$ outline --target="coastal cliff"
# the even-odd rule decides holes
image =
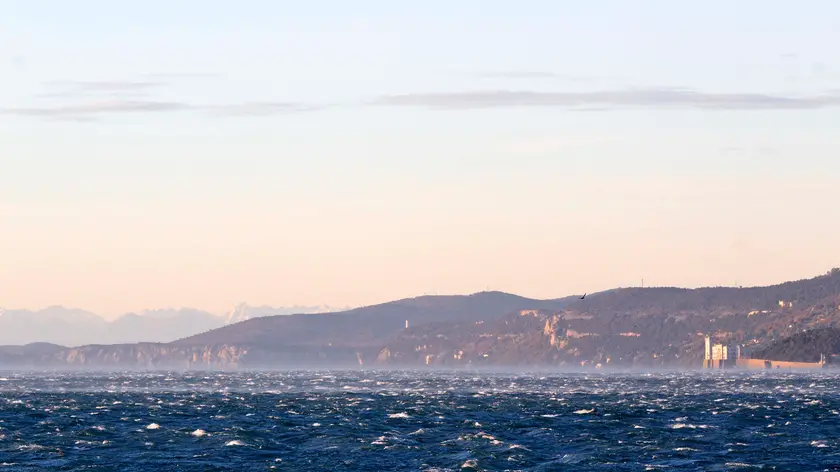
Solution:
[[[67,348],[57,346],[49,351],[37,353],[19,351],[15,352],[7,348],[0,348],[0,362],[8,366],[33,367],[103,368],[114,367],[158,369],[162,368],[187,369],[199,367],[228,369],[237,368],[248,353],[248,348],[228,345],[197,347],[183,347],[159,343],[138,343],[118,345],[91,345]]]
[[[372,349],[360,350],[327,347],[318,348],[289,346],[272,348],[264,346],[257,346],[224,344],[208,346],[183,346],[159,343],[140,343],[120,345],[92,345],[70,348],[55,346],[44,352],[35,352],[28,346],[0,346],[0,368],[97,369],[118,369],[229,370],[245,368],[295,368],[324,366],[357,367],[364,364],[365,357],[374,358]]]

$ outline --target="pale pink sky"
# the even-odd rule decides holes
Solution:
[[[817,275],[840,264],[840,184],[840,55],[839,2],[822,0],[805,9],[777,0],[661,2],[523,0],[519,2],[265,1],[217,2],[51,2],[0,2],[0,256],[0,308],[36,308],[58,304],[111,315],[148,308],[189,306],[222,313],[237,304],[357,306],[428,293],[470,293],[490,288],[543,299],[637,284],[689,286],[773,283]]]
[[[647,285],[764,284],[821,274],[840,258],[836,243],[837,223],[828,216],[839,192],[823,180],[805,185],[773,180],[761,184],[773,191],[763,191],[730,179],[638,179],[628,182],[618,178],[570,181],[557,188],[549,178],[510,178],[436,188],[435,192],[394,191],[389,200],[363,199],[307,201],[307,208],[279,207],[245,201],[238,207],[213,206],[213,202],[165,205],[161,203],[118,208],[97,203],[85,206],[0,207],[4,219],[16,213],[19,223],[0,234],[5,255],[0,274],[0,298],[7,307],[40,307],[52,304],[81,307],[107,315],[146,308],[188,306],[223,312],[240,301],[281,306],[301,303],[357,306],[430,292],[469,293],[491,288],[543,299],[638,284],[643,276]],[[481,190],[485,184],[500,189],[496,196]]]

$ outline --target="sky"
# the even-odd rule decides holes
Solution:
[[[189,306],[221,313],[244,301],[256,305],[364,305],[425,294],[465,294],[490,289],[543,299],[627,286],[761,285],[814,276],[840,265],[836,201],[840,201],[840,28],[840,3],[831,0],[657,1],[474,0],[417,2],[313,0],[306,2],[267,0],[94,1],[0,0],[0,307],[35,309],[55,304],[83,308],[108,316],[142,309]]]

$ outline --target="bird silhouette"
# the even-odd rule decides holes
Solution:
[[[582,300],[585,299],[585,298],[587,294],[585,293],[584,295],[579,298],[580,299]]]

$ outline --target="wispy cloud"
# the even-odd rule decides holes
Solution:
[[[95,121],[96,118],[109,115],[128,114],[188,112],[201,112],[219,116],[265,116],[314,110],[319,108],[309,105],[290,103],[258,102],[241,104],[221,105],[198,105],[180,102],[149,101],[135,100],[116,100],[114,101],[101,101],[79,104],[48,107],[0,108],[0,114],[21,116],[38,117],[84,122]]]
[[[180,79],[196,79],[219,78],[219,74],[185,73],[156,73],[142,75],[143,80],[116,80],[96,81],[62,80],[50,81],[43,84],[49,91],[40,97],[52,97],[56,98],[74,96],[97,95],[132,94],[149,93],[156,89],[168,86],[172,81]]]
[[[573,109],[598,107],[604,109],[627,108],[693,108],[715,110],[807,109],[817,109],[840,105],[840,95],[833,94],[805,97],[793,97],[777,95],[750,93],[706,93],[683,89],[661,89],[638,89],[592,92],[570,92],[564,93],[517,91],[495,91],[391,95],[382,97],[372,102],[373,105],[386,106],[422,107],[437,109],[467,109],[501,107],[557,107]]]
[[[54,117],[59,116],[64,116],[68,117],[114,113],[132,113],[165,112],[189,110],[191,107],[187,104],[175,102],[135,101],[107,101],[82,104],[51,107],[7,108],[0,109],[0,113],[13,115]]]
[[[142,76],[143,80],[121,80],[91,81],[71,80],[53,81],[42,83],[48,92],[35,96],[40,99],[49,98],[52,102],[35,101],[32,105],[12,107],[0,107],[0,115],[43,118],[52,121],[93,122],[116,115],[185,112],[197,113],[219,117],[254,117],[303,112],[322,109],[326,106],[289,102],[259,101],[228,104],[200,104],[177,101],[166,101],[156,100],[151,96],[155,90],[166,86],[180,78],[218,78],[219,74],[194,74],[167,73],[163,74],[146,74]]]
[[[502,90],[443,93],[415,93],[382,96],[374,100],[355,104],[360,106],[416,107],[447,110],[492,108],[505,107],[552,107],[574,111],[589,111],[593,112],[632,108],[663,109],[744,110],[778,110],[817,109],[840,106],[840,92],[834,91],[812,96],[789,96],[753,93],[712,93],[676,88],[650,88],[646,89],[623,89],[588,92],[546,92]],[[199,104],[176,101],[160,101],[130,95],[166,85],[165,81],[74,81],[52,82],[47,85],[65,92],[74,91],[80,96],[76,103],[60,103],[52,105],[0,108],[0,115],[36,117],[84,122],[115,115],[186,112],[198,113],[218,117],[261,117],[322,110],[341,106],[336,104],[312,104],[292,102],[259,101],[228,104]]]

